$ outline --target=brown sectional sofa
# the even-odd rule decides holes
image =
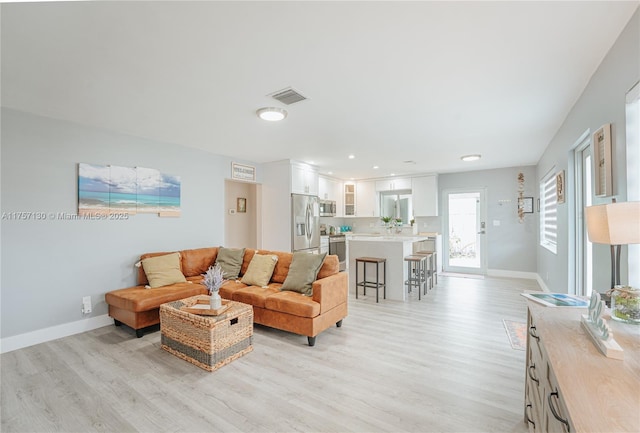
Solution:
[[[348,280],[346,273],[340,272],[338,258],[334,255],[327,255],[315,281],[312,285],[313,291],[312,296],[305,296],[297,292],[279,290],[288,273],[293,254],[288,252],[246,249],[244,255],[239,280],[226,281],[220,289],[220,294],[223,298],[253,305],[255,323],[307,336],[309,345],[313,347],[317,335],[334,324],[340,327],[343,319],[347,316]],[[148,283],[143,267],[138,268],[138,286],[108,292],[104,297],[109,307],[109,315],[113,318],[117,327],[123,323],[136,330],[136,335],[141,338],[144,328],[160,323],[159,308],[161,304],[200,294],[208,294],[206,287],[200,283],[203,278],[202,274],[215,262],[219,248],[215,247],[179,251],[181,271],[187,279],[187,283],[179,283],[152,289],[144,288]],[[277,255],[278,259],[270,282],[266,287],[248,286],[240,281],[255,253]],[[167,254],[168,252],[142,254],[141,259]]]

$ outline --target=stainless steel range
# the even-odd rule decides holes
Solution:
[[[335,235],[329,235],[329,254],[337,255],[339,260],[339,270],[342,271],[346,270],[346,238],[344,234],[339,234]]]

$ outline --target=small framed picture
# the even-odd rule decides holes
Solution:
[[[533,197],[523,197],[522,201],[523,211],[525,213],[532,213],[534,212],[533,207]]]
[[[558,172],[556,176],[556,184],[557,202],[558,204],[565,203],[565,173],[563,169],[562,171]]]
[[[237,198],[237,212],[240,213],[246,213],[246,198]]]
[[[600,197],[613,195],[612,188],[612,181],[613,177],[612,170],[611,128],[611,124],[605,124],[593,134],[595,181],[595,195]]]

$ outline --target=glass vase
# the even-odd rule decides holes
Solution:
[[[612,319],[617,321],[634,324],[640,324],[640,289],[637,289],[626,286],[617,286],[612,289],[611,298],[611,315]]]

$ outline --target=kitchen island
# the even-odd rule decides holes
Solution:
[[[413,254],[413,243],[434,239],[429,235],[415,235],[411,236],[401,235],[361,235],[353,234],[347,237],[349,268],[349,290],[355,293],[356,282],[355,259],[359,257],[374,257],[385,258],[387,275],[386,282],[386,299],[405,301],[408,296],[404,283],[407,278],[407,266],[404,260],[405,256]],[[375,268],[369,265],[368,271],[368,279],[375,278]],[[361,280],[363,277],[362,264],[361,263],[359,273]]]

